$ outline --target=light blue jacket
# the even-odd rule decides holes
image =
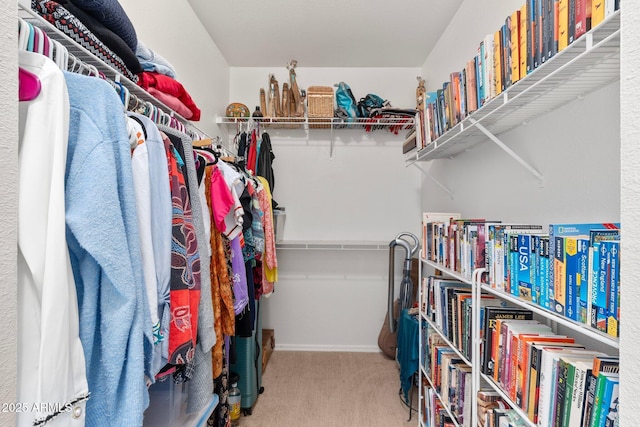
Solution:
[[[145,409],[150,402],[143,375],[150,372],[153,346],[152,329],[142,273],[139,236],[137,223],[130,150],[123,107],[114,89],[107,83],[97,78],[65,72],[71,107],[65,186],[67,237],[78,297],[80,320],[80,336],[85,353],[87,378],[91,395],[87,405],[86,426],[141,426]]]

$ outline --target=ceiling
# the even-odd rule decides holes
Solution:
[[[231,67],[269,67],[286,65],[292,59],[296,59],[300,67],[421,67],[463,0],[242,0],[230,1],[188,0],[213,40]]]

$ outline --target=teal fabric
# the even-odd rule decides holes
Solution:
[[[403,309],[399,321],[397,341],[397,356],[400,367],[400,380],[405,402],[408,402],[408,392],[411,387],[411,380],[413,375],[417,372],[419,363],[419,323],[415,316],[409,315],[409,309]]]

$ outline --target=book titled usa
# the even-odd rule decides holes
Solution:
[[[520,298],[532,302],[534,289],[531,270],[535,268],[533,262],[532,258],[535,252],[535,247],[533,235],[519,234],[517,236],[517,248],[518,256],[516,265],[517,273],[517,293]]]

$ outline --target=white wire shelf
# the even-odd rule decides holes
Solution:
[[[359,129],[372,130],[385,129],[394,126],[399,126],[404,130],[411,129],[415,123],[414,117],[392,117],[344,119],[340,118],[318,118],[296,117],[286,117],[272,118],[264,117],[259,119],[247,118],[221,117],[216,117],[216,123],[224,125],[230,125],[234,126],[247,123],[251,121],[258,122],[262,126],[269,128],[310,129]]]
[[[573,100],[578,99],[597,89],[620,79],[620,11],[618,10],[606,20],[575,41],[531,73],[485,104],[440,137],[418,152],[412,161],[426,161],[436,159],[450,158],[488,139],[482,127],[494,135],[499,135],[524,124]]]
[[[295,250],[389,250],[389,242],[375,241],[282,241],[280,242],[276,242],[276,249]]]
[[[480,290],[494,295],[502,299],[527,309],[551,321],[564,326],[583,335],[615,349],[619,349],[619,338],[613,337],[603,332],[597,330],[588,325],[570,319],[557,314],[551,311],[503,291],[491,287],[483,283]],[[435,268],[452,277],[463,282],[471,284],[471,279],[462,275],[457,272],[444,267],[430,260],[422,259],[422,262]]]

